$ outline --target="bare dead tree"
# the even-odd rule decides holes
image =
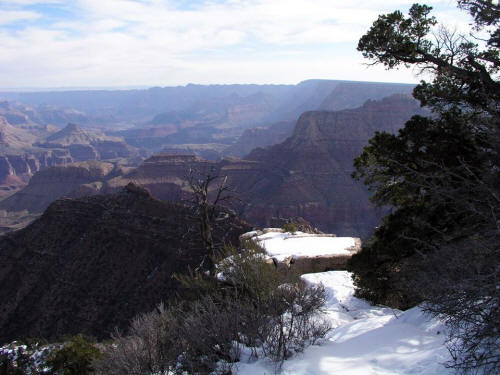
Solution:
[[[209,168],[211,169],[201,171],[194,168],[190,168],[187,181],[192,193],[191,203],[199,221],[200,229],[200,234],[206,251],[202,261],[196,270],[207,269],[212,274],[215,268],[213,259],[219,255],[220,246],[214,242],[212,232],[215,224],[225,220],[230,216],[227,212],[220,212],[220,206],[223,202],[235,199],[234,191],[227,182],[228,177],[218,174],[214,167]]]

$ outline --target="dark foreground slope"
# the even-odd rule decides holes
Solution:
[[[101,338],[106,337],[116,326],[123,327],[138,312],[151,310],[160,301],[167,301],[175,295],[178,285],[172,276],[174,272],[181,273],[199,264],[203,253],[203,246],[198,234],[198,222],[183,205],[165,203],[151,197],[147,191],[131,184],[120,192],[112,195],[102,195],[76,199],[62,199],[53,203],[39,219],[23,230],[8,234],[0,239],[0,343],[23,337],[37,337],[56,338],[61,335],[81,332]],[[236,242],[240,234],[250,229],[248,225],[233,217],[220,225],[214,236],[220,241]]]

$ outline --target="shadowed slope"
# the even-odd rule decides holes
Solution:
[[[181,273],[200,263],[204,250],[198,231],[197,218],[190,215],[190,210],[180,204],[168,204],[153,198],[146,190],[130,184],[122,191],[112,195],[96,196],[77,199],[62,199],[53,203],[40,218],[25,229],[5,235],[0,242],[0,342],[25,337],[40,337],[55,338],[63,334],[74,334],[80,332],[102,338],[107,336],[115,326],[124,327],[133,316],[139,312],[151,310],[157,303],[171,299],[176,292],[178,284],[172,276],[174,272]],[[236,242],[239,235],[249,230],[249,226],[233,216],[218,227],[214,234],[217,241]]]

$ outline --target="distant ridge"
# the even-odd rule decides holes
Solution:
[[[341,80],[313,79],[302,81],[297,84],[217,84],[205,85],[192,83],[182,86],[174,86],[127,89],[108,89],[56,90],[38,91],[4,92],[0,91],[0,96],[7,99],[16,100],[33,105],[48,103],[61,107],[69,107],[77,109],[93,116],[101,114],[106,110],[106,114],[118,119],[134,115],[157,114],[170,111],[186,109],[196,101],[227,96],[236,93],[245,97],[259,92],[281,98],[284,102],[291,99],[305,89],[315,86],[331,87],[330,92],[336,84],[353,83],[372,86],[373,82],[361,82]],[[408,84],[388,83],[381,84],[402,87]],[[281,118],[274,121],[284,120]],[[316,108],[305,108],[310,110]],[[111,114],[108,109],[112,109]]]

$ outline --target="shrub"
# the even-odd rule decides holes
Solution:
[[[331,327],[328,323],[318,317],[320,311],[325,302],[325,289],[321,286],[309,286],[302,281],[295,284],[286,284],[277,289],[270,297],[267,311],[264,312],[268,319],[265,329],[261,330],[263,343],[262,348],[265,354],[280,365],[295,352],[302,352],[306,346],[313,344],[320,338],[324,337]]]
[[[47,359],[46,364],[50,369],[48,373],[52,375],[85,375],[92,374],[92,362],[100,357],[101,352],[97,349],[95,341],[80,334],[64,340],[64,343],[52,350]]]
[[[133,321],[128,335],[115,334],[113,342],[105,347],[103,358],[95,364],[99,374],[117,375],[125,373],[138,375],[155,373],[168,374],[230,374],[235,362],[239,360],[241,345],[249,346],[256,357],[261,353],[270,357],[278,366],[295,352],[299,352],[325,335],[330,328],[321,317],[325,296],[324,288],[308,286],[295,274],[279,273],[266,260],[263,249],[253,242],[247,242],[242,245],[246,250],[239,253],[233,249],[227,249],[226,257],[218,263],[217,278],[204,274],[194,274],[177,278],[195,299],[190,301],[182,300],[166,309],[161,305],[153,312],[141,315]]]
[[[39,375],[43,374],[56,375],[88,375],[93,373],[92,366],[92,362],[100,357],[100,351],[98,350],[94,341],[81,335],[65,338],[62,343],[50,344],[31,339],[21,343],[15,342],[0,348],[0,374],[17,375]]]
[[[177,370],[180,375],[186,373],[193,374],[230,374],[233,366],[240,356],[239,329],[242,320],[240,314],[245,308],[232,299],[206,295],[202,297],[191,306],[190,310],[186,312],[179,308],[173,309],[173,335],[180,344],[180,348],[177,366]]]
[[[285,223],[282,228],[285,232],[289,232],[293,234],[298,230],[297,225],[293,223]]]
[[[264,354],[274,360],[279,365],[294,352],[301,352],[307,345],[314,344],[319,338],[324,337],[331,327],[321,317],[321,312],[325,302],[325,289],[321,286],[309,286],[294,272],[277,272],[275,268],[265,260],[263,249],[252,241],[248,241],[243,244],[245,251],[240,254],[231,253],[230,262],[223,262],[220,268],[224,276],[224,280],[234,286],[238,293],[238,302],[243,307],[239,313],[241,321],[240,330],[240,339],[247,347],[259,347],[263,350]]]
[[[138,315],[131,323],[128,335],[124,335],[117,331],[112,336],[113,340],[102,348],[102,357],[94,363],[94,367],[99,374],[119,375],[123,374],[138,375],[148,375],[153,373],[168,374],[171,368],[175,368],[177,360],[178,346],[175,338],[171,333],[171,322],[173,318],[170,311],[161,304],[154,311]]]

